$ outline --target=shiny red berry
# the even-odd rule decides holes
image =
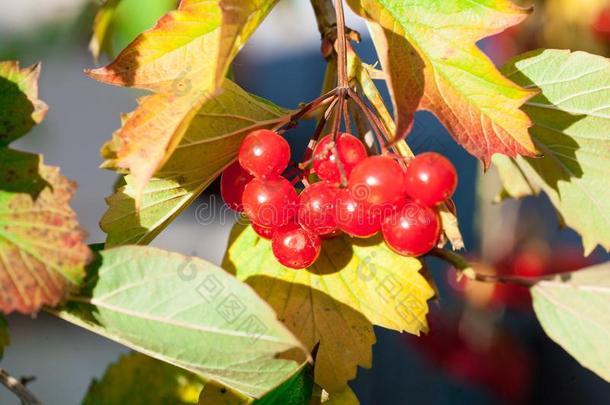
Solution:
[[[228,168],[224,170],[221,176],[220,186],[221,190],[221,196],[226,205],[230,208],[238,212],[243,212],[242,197],[243,191],[245,187],[254,177],[243,169],[238,162],[233,162]]]
[[[458,179],[456,171],[454,166],[448,159],[437,153],[429,152],[418,155],[410,162],[406,171],[407,185],[407,194],[413,199],[425,205],[432,206],[447,200],[453,195],[457,186]]]
[[[299,197],[299,203],[298,220],[301,225],[311,231],[319,235],[323,235],[330,234],[337,230],[337,225],[335,219],[335,204],[338,188],[327,182],[319,182],[311,185],[302,192]]]
[[[266,239],[271,240],[274,232],[272,228],[269,228],[261,226],[253,222],[251,225],[256,234],[262,238]]]
[[[354,198],[370,206],[385,207],[391,208],[404,198],[406,194],[406,180],[403,168],[396,160],[386,156],[373,156],[367,158],[355,167],[351,174],[348,184],[350,192]]]
[[[335,217],[336,223],[339,229],[349,235],[355,237],[364,238],[368,238],[376,234],[381,229],[382,216],[374,212],[371,207],[354,198],[347,189],[341,189],[337,194],[335,206]]]
[[[263,227],[272,228],[276,228],[287,224],[296,215],[298,199],[296,192],[290,182],[282,177],[266,180],[255,178],[245,187],[242,197],[244,211],[251,221]]]
[[[336,157],[331,148],[332,140],[332,135],[328,135],[321,140],[316,146],[313,154],[314,160],[313,167],[314,171],[320,179],[335,183],[339,183],[341,180],[340,170],[337,164]],[[337,155],[342,163],[347,177],[349,177],[354,167],[367,157],[366,149],[363,143],[356,137],[347,133],[340,133],[337,138],[336,147],[337,151]]]
[[[295,269],[303,269],[312,265],[317,259],[321,251],[321,242],[320,237],[296,224],[290,224],[275,230],[272,241],[272,250],[277,260],[284,266]]]
[[[240,146],[238,159],[242,167],[254,176],[265,178],[271,178],[279,176],[286,168],[290,160],[290,147],[287,141],[283,137],[272,131],[268,130],[257,130],[247,135]]]
[[[407,256],[420,256],[428,252],[436,246],[440,237],[441,229],[441,222],[437,212],[432,208],[409,199],[396,213],[385,218],[382,227],[382,231],[385,241],[393,250],[402,255]]]

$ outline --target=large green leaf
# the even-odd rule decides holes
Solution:
[[[110,365],[102,379],[93,381],[84,400],[81,405],[114,405],[119,404],[142,405],[182,405],[197,404],[199,395],[203,387],[203,382],[200,378],[185,370],[138,353],[134,353],[122,356],[117,363]]]
[[[386,77],[394,103],[398,137],[405,137],[410,128],[414,112],[418,109],[430,110],[443,122],[458,143],[488,166],[494,153],[510,155],[536,155],[536,150],[528,133],[530,119],[518,108],[535,93],[521,88],[503,76],[477,46],[477,41],[502,31],[522,21],[528,13],[507,0],[347,0],[355,12],[369,20],[371,31]]]
[[[535,312],[546,333],[584,366],[590,369],[610,383],[610,261],[606,263],[572,273],[559,274],[551,279],[541,280],[531,290]]]
[[[106,246],[113,246],[127,244],[146,244],[155,237],[182,211],[234,160],[243,137],[253,129],[274,127],[287,112],[268,102],[249,94],[233,83],[227,80],[221,95],[204,105],[194,118],[190,127],[170,159],[146,187],[142,196],[142,202],[138,211],[135,202],[136,193],[131,175],[127,175],[125,179],[127,184],[106,200],[110,206],[101,221],[101,227],[108,235]],[[106,156],[112,155],[110,150]]]
[[[71,296],[67,306],[56,313],[61,317],[150,356],[191,371],[207,379],[213,379],[252,397],[260,397],[280,384],[294,373],[306,357],[301,344],[277,319],[272,309],[247,286],[216,266],[197,258],[188,258],[181,255],[147,247],[127,246],[100,252],[99,260],[90,270],[89,278],[80,294]],[[297,354],[300,362],[281,360],[275,356],[287,350]]]
[[[515,161],[498,155],[494,161],[500,172],[506,195],[516,197],[536,194],[541,190],[547,194],[567,225],[573,228],[582,235],[586,254],[590,252],[599,244],[610,251],[610,104],[610,61],[603,57],[580,52],[573,52],[558,50],[543,50],[521,55],[506,65],[503,70],[512,80],[526,87],[540,90],[540,94],[531,99],[523,108],[533,120],[534,124],[530,131],[539,150],[545,154],[543,158],[535,159],[518,157]]]
[[[276,311],[279,317],[310,351],[319,343],[314,373],[315,382],[331,393],[342,391],[348,380],[355,377],[358,366],[371,367],[371,347],[375,340],[372,324],[415,334],[428,330],[426,315],[428,311],[427,300],[434,295],[433,290],[420,272],[422,265],[418,259],[399,256],[388,249],[379,237],[364,241],[342,236],[325,242],[321,255],[317,262],[307,270],[295,271],[281,266],[272,254],[270,242],[259,238],[250,226],[235,225],[223,267],[251,285]]]

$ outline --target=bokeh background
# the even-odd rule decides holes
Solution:
[[[378,328],[372,370],[361,370],[351,385],[363,404],[610,404],[610,385],[584,368],[545,336],[532,313],[527,291],[512,287],[457,283],[452,269],[431,260],[430,267],[440,291],[440,299],[431,305],[431,334],[417,339]],[[25,66],[42,60],[41,98],[51,106],[45,122],[14,146],[22,149],[44,153],[46,163],[61,166],[64,174],[80,184],[73,205],[92,243],[104,240],[97,223],[106,209],[104,198],[110,194],[117,175],[100,169],[99,148],[119,125],[119,115],[135,108],[136,91],[105,86],[86,78],[82,70],[96,65],[87,48],[98,0],[0,0],[0,60],[17,59]],[[550,203],[543,198],[492,205],[498,186],[493,170],[484,175],[477,162],[456,145],[433,116],[419,112],[409,142],[415,152],[433,150],[446,154],[458,168],[461,181],[455,198],[468,255],[493,265],[496,271],[526,276],[577,269],[609,258],[601,250],[584,259],[579,237],[571,230],[562,230]],[[17,315],[8,317],[12,342],[0,364],[14,375],[37,378],[27,386],[49,405],[79,404],[93,378],[100,378],[108,365],[128,349],[42,313],[35,319]],[[308,0],[282,0],[234,63],[235,78],[244,88],[288,108],[317,97],[326,65],[319,51],[319,36]],[[607,56],[610,49],[610,2],[606,0],[536,0],[536,10],[525,24],[480,44],[499,65],[522,51],[544,47],[584,50]],[[152,244],[220,263],[226,246],[231,223],[198,224],[193,206],[182,215]],[[123,0],[113,24],[113,47],[118,50],[175,4],[175,0]],[[347,25],[363,33],[364,42],[356,47],[366,62],[377,61],[363,22],[349,13]],[[296,154],[302,151],[313,126],[309,122],[288,133]],[[0,405],[18,404],[14,397],[0,386]],[[209,200],[218,189],[212,185],[199,202]]]

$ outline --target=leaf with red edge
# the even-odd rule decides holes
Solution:
[[[75,214],[68,204],[75,190],[75,185],[60,174],[58,168],[43,165],[41,156],[0,148],[0,311],[6,313],[17,311],[25,314],[36,312],[43,305],[53,306],[61,302],[70,287],[78,284],[84,275],[84,267],[90,259],[90,251],[85,242],[85,234],[78,224]]]
[[[381,0],[347,0],[354,11],[369,20],[372,34],[391,90],[397,122],[396,137],[404,137],[410,128],[414,112],[419,109],[431,110],[449,130],[458,143],[489,166],[492,156],[497,153],[513,156],[520,155],[536,156],[537,152],[528,132],[531,123],[527,115],[518,108],[536,93],[524,89],[505,78],[476,45],[477,41],[501,31],[522,21],[528,14],[527,10],[519,8],[507,0],[415,0],[403,1]]]
[[[5,146],[29,132],[34,125],[42,121],[48,109],[47,105],[38,98],[38,79],[40,72],[40,63],[27,68],[21,69],[18,62],[14,61],[0,62],[0,147]]]

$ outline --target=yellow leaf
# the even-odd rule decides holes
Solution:
[[[417,334],[428,331],[426,316],[428,311],[427,300],[434,296],[434,291],[420,272],[422,265],[418,259],[399,256],[388,249],[380,238],[374,238],[366,241],[356,240],[343,236],[325,242],[321,256],[310,269],[299,271],[290,270],[280,265],[272,254],[270,242],[259,238],[251,228],[237,225],[232,232],[230,244],[223,267],[251,285],[263,299],[267,300],[276,311],[278,316],[310,351],[319,343],[315,366],[315,382],[331,393],[336,393],[344,389],[348,380],[356,376],[357,366],[371,367],[371,347],[375,340],[372,325],[379,325],[390,329]]]

